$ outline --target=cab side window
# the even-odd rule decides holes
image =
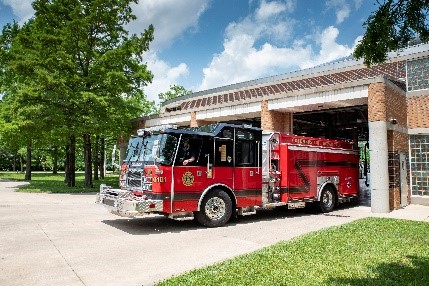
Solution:
[[[185,158],[191,156],[195,158],[196,159],[192,162],[188,164],[191,166],[197,166],[202,165],[204,160],[201,160],[202,139],[200,138],[195,138],[191,137],[183,136],[180,144],[175,165],[183,165],[183,161],[190,158]]]
[[[213,138],[211,137],[203,137],[202,139],[201,152],[199,157],[198,164],[200,166],[206,166],[208,162],[208,159],[210,164],[213,164],[213,160],[214,156],[213,152],[214,148],[213,144]]]
[[[202,145],[203,140],[200,138],[194,138],[190,140],[190,144],[191,148],[193,148],[195,155],[195,162],[191,165],[198,166],[203,165],[204,154],[201,153],[203,143]]]
[[[234,136],[233,129],[229,128],[225,128],[222,132],[219,137],[215,138],[215,165],[218,166],[232,166],[233,164],[233,148]]]
[[[255,167],[257,160],[256,155],[257,157],[256,150],[256,142],[253,133],[248,131],[238,130],[236,132],[236,166],[249,167]]]

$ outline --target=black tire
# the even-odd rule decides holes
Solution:
[[[228,194],[224,191],[219,189],[215,189],[207,194],[203,199],[201,205],[200,211],[196,212],[195,215],[196,220],[201,224],[207,227],[218,227],[223,225],[227,223],[231,217],[232,213],[232,202]]]
[[[320,196],[319,207],[320,211],[324,213],[330,212],[334,209],[336,202],[336,194],[334,188],[329,185],[324,187],[322,191]]]

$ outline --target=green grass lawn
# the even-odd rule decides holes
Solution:
[[[329,285],[376,286],[429,285],[429,223],[391,219],[373,218],[367,218],[345,225],[308,234],[288,242],[283,242],[250,254],[241,256],[207,267],[195,270],[159,283],[158,286],[165,285],[290,285]]]
[[[76,173],[76,187],[71,188],[67,186],[64,182],[64,173],[60,173],[56,175],[46,172],[33,172],[32,175],[32,179],[29,183],[29,185],[26,185],[19,188],[18,192],[35,192],[58,193],[71,193],[94,192],[99,190],[99,184],[106,184],[116,188],[118,185],[118,175],[107,175],[104,180],[93,181],[94,188],[84,188],[84,173]],[[0,172],[0,179],[11,180],[24,181],[24,173],[8,172]]]

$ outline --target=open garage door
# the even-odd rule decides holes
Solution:
[[[329,139],[346,140],[355,142],[356,146],[360,151],[360,164],[359,168],[360,188],[360,200],[361,204],[371,206],[371,197],[369,185],[370,183],[370,162],[368,144],[369,137],[368,130],[368,105],[357,106],[341,108],[309,111],[306,112],[294,113],[293,118],[293,133],[297,135],[302,135],[314,137],[320,137]]]
[[[321,137],[329,139],[368,141],[368,105],[362,105],[360,106],[356,106],[341,108],[321,110],[317,110],[297,113],[293,113],[293,133],[297,135],[302,135],[316,137]]]

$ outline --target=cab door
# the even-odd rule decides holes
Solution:
[[[259,133],[254,131],[236,128],[235,132],[234,181],[234,190],[236,194],[238,206],[253,206],[262,204],[262,174],[260,166],[261,162],[261,154],[260,149],[261,139]]]
[[[192,136],[188,134],[185,134],[180,136],[179,144],[177,152],[176,159],[173,170],[173,178],[174,182],[172,187],[173,193],[171,197],[172,199],[172,208],[173,212],[182,211],[186,211],[188,212],[197,210],[198,202],[203,192],[207,187],[208,183],[206,177],[206,169],[205,158],[203,151],[204,142],[202,136]],[[191,153],[195,160],[184,165],[184,160],[188,158]],[[193,151],[187,152],[186,144]]]

